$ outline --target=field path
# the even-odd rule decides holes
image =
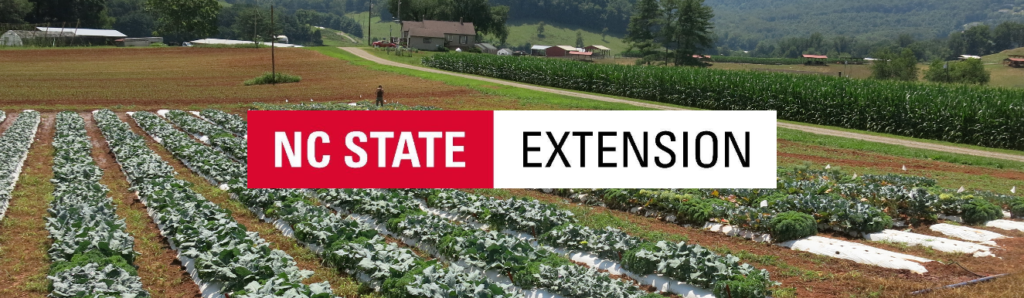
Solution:
[[[379,64],[447,75],[455,76],[498,84],[520,88],[556,94],[608,102],[627,104],[640,107],[664,110],[685,110],[681,108],[644,102],[626,100],[610,97],[563,90],[485,77],[416,66],[390,61],[371,54],[361,48],[347,47],[340,47],[342,49],[359,57]],[[917,141],[830,129],[804,125],[779,122],[778,127],[792,129],[815,134],[833,136],[894,145],[952,153],[1024,162],[1024,155],[1017,155],[922,142]]]
[[[350,36],[343,32],[339,31],[338,30],[337,34],[344,37],[348,39],[353,43],[358,43],[357,41]]]

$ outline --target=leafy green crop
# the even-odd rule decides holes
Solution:
[[[291,256],[280,250],[274,250],[256,233],[248,231],[234,220],[229,213],[190,189],[191,184],[174,178],[174,170],[147,146],[142,138],[131,131],[130,127],[109,110],[96,111],[94,118],[106,138],[117,161],[122,166],[132,186],[149,209],[154,212],[154,221],[158,223],[163,235],[176,246],[182,256],[194,258],[200,281],[222,283],[224,293],[236,293],[241,297],[259,297],[320,298],[331,291],[326,283],[306,285],[300,282],[311,275],[311,271],[299,270]],[[201,145],[195,145],[187,135],[174,129],[153,113],[141,112],[133,115],[143,128],[161,140],[163,145],[176,156],[187,161],[191,167],[204,169],[200,173],[212,180],[223,181],[233,180],[245,173],[244,169],[217,151]],[[208,157],[215,160],[201,160],[200,157]]]
[[[237,136],[241,137],[247,135],[247,122],[239,116],[214,109],[206,109],[200,112],[200,116],[218,125]]]
[[[125,222],[117,216],[111,199],[106,197],[108,189],[99,182],[103,173],[94,163],[91,154],[92,147],[86,133],[84,120],[75,112],[61,112],[56,115],[56,131],[53,143],[54,151],[53,177],[54,188],[53,197],[46,220],[46,227],[53,242],[48,251],[52,264],[47,278],[52,281],[50,297],[116,296],[135,297],[150,297],[144,290],[133,263],[137,254],[134,250],[134,238],[127,233]]]
[[[814,219],[811,215],[793,211],[788,211],[780,213],[772,218],[770,224],[770,229],[773,241],[780,242],[791,240],[800,239],[817,234],[817,225]]]
[[[780,119],[982,146],[1024,150],[1024,108],[1024,90],[1004,88],[851,79],[828,76],[722,70],[698,68],[590,64],[563,59],[443,53],[424,58],[423,65],[442,69],[540,85],[642,99],[712,110],[776,110]]]
[[[0,220],[2,220],[8,208],[10,198],[24,161],[27,156],[29,148],[35,137],[36,129],[40,121],[40,114],[35,111],[27,110],[20,113],[15,121],[0,137]]]
[[[169,120],[180,127],[183,130],[198,137],[204,136],[208,138],[209,143],[228,154],[237,161],[247,161],[247,143],[244,139],[237,137],[229,131],[225,130],[214,124],[195,117],[186,112],[179,110],[171,110],[165,115]]]

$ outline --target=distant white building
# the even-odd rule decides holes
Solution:
[[[976,59],[982,59],[982,57],[974,55],[960,55],[959,58],[959,60]]]
[[[546,54],[546,50],[552,46],[542,45],[533,45],[530,50],[531,52],[531,56],[545,56]]]
[[[30,30],[10,30],[4,33],[0,38],[0,45],[5,46],[48,45],[66,45],[71,43],[80,44],[91,44],[104,45],[113,44],[115,39],[124,38],[127,36],[117,30],[103,29],[77,28],[41,27],[36,27],[36,31]]]
[[[195,40],[190,43],[196,45],[253,45],[254,41],[234,40],[211,38],[207,38],[205,39]],[[297,45],[284,43],[274,43],[273,46],[276,47],[302,47],[301,45]],[[272,44],[269,42],[259,42],[260,45],[270,46]]]
[[[507,48],[503,48],[497,51],[497,53],[498,56],[511,56],[513,55],[513,51],[511,49]]]

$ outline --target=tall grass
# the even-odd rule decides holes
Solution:
[[[244,82],[246,86],[267,84],[286,83],[290,83],[302,81],[300,76],[279,73],[273,74],[269,72],[262,75]]]

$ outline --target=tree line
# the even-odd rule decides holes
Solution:
[[[271,23],[269,6],[256,0],[228,0],[225,6],[215,0],[0,0],[0,23],[17,24],[48,24],[52,27],[105,28],[118,30],[130,37],[163,36],[168,43],[177,43],[208,37],[249,40],[270,40]],[[361,38],[362,32],[360,23],[344,15],[348,2],[344,0],[281,0],[275,8],[273,23],[275,35],[287,35],[291,44],[322,45],[321,31],[312,26],[317,26],[342,31]]]
[[[954,32],[947,37],[922,40],[916,39],[913,35],[905,33],[899,35],[894,39],[872,41],[862,40],[852,36],[837,35],[829,37],[816,32],[807,37],[790,37],[775,41],[760,41],[751,52],[721,47],[714,48],[709,54],[732,55],[748,55],[754,57],[774,57],[797,58],[804,54],[812,54],[827,55],[831,57],[872,57],[883,51],[900,52],[904,49],[909,49],[919,61],[928,61],[936,59],[953,59],[961,55],[975,55],[982,56],[1005,50],[1024,46],[1024,23],[1005,21],[993,27],[985,24],[977,24],[959,32]]]

